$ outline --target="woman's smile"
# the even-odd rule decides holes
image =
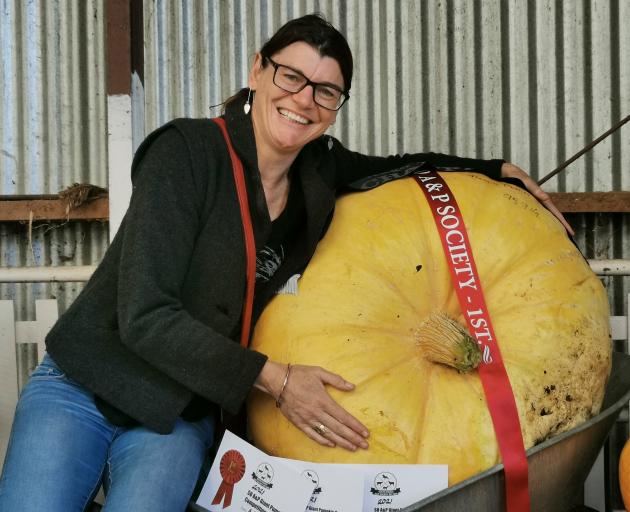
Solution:
[[[307,125],[313,122],[303,116],[285,108],[279,107],[277,110],[280,115],[289,120],[293,123],[296,123],[302,125]]]

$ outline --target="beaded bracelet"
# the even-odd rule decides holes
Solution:
[[[281,389],[276,400],[276,407],[280,409],[282,402],[282,395],[287,384],[291,367],[290,363],[287,364],[287,369],[283,382]]]

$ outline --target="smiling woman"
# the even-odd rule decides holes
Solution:
[[[56,379],[31,378],[20,399],[0,485],[0,510],[81,512],[103,481],[105,485],[107,511],[176,511],[186,509],[213,438],[219,409],[236,415],[254,387],[273,397],[282,414],[305,435],[324,446],[339,446],[347,450],[368,449],[367,428],[330,396],[330,387],[349,394],[355,386],[327,369],[294,361],[275,361],[240,344],[247,279],[247,261],[240,205],[234,181],[231,156],[221,129],[208,119],[178,119],[152,132],[138,149],[132,167],[133,194],[123,222],[103,260],[81,294],[48,334],[45,364],[60,374]],[[544,194],[523,171],[500,160],[476,160],[426,152],[376,158],[351,151],[325,133],[349,98],[353,68],[352,55],[344,36],[320,16],[311,15],[292,20],[280,28],[255,56],[246,88],[227,102],[223,120],[237,160],[242,164],[255,246],[256,273],[252,320],[254,324],[273,295],[305,268],[329,224],[338,190],[355,180],[413,164],[483,173],[492,178],[508,175],[522,177],[532,193]]]

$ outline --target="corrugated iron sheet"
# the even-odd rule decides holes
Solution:
[[[104,51],[104,13],[102,0],[1,0],[0,12],[0,195],[53,194],[77,182],[107,186],[107,132]],[[98,223],[74,223],[36,224],[30,232],[28,226],[20,224],[0,224],[0,266],[67,265],[99,262],[108,242],[108,226]],[[0,299],[14,299],[17,320],[35,320],[35,299],[56,297],[63,312],[80,291],[82,283],[37,283],[33,284],[0,284]],[[22,346],[17,359],[22,381],[28,373],[24,370],[34,364],[34,347]]]
[[[77,182],[107,186],[107,132],[104,51],[104,14],[102,0],[28,0],[3,0],[0,6],[0,50],[1,54],[0,105],[0,195],[53,194]],[[35,225],[30,244],[26,235],[27,227],[22,225],[0,225],[0,266],[18,266],[93,263],[92,256],[100,258],[107,243],[107,228],[99,223],[87,224],[71,223],[61,227],[59,223],[54,225]],[[2,285],[0,298],[15,298],[19,305],[18,320],[34,312],[34,298],[45,297],[43,290],[57,285]]]
[[[0,113],[0,195],[17,194],[53,194],[76,182],[90,183],[101,186],[107,186],[107,139],[104,50],[103,0],[27,0],[3,0],[1,4],[0,27],[1,76],[0,83],[1,108]]]
[[[151,0],[145,1],[145,106],[147,131],[177,116],[209,116],[219,112],[208,109],[246,85],[247,72],[257,48],[287,19],[318,10],[345,33],[356,58],[351,102],[344,108],[332,132],[353,149],[377,154],[429,150],[470,156],[503,157],[526,168],[534,177],[541,177],[630,112],[630,32],[620,29],[620,20],[630,19],[630,2],[598,0],[555,1],[485,0],[474,2],[463,0],[300,1],[242,0],[231,2],[183,2]],[[545,186],[549,191],[604,191],[630,189],[630,127],[625,127]]]

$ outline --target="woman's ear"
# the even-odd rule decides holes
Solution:
[[[252,66],[249,73],[248,80],[248,85],[250,89],[255,90],[257,89],[257,87],[260,75],[263,69],[263,58],[260,53],[256,53],[253,60]]]

